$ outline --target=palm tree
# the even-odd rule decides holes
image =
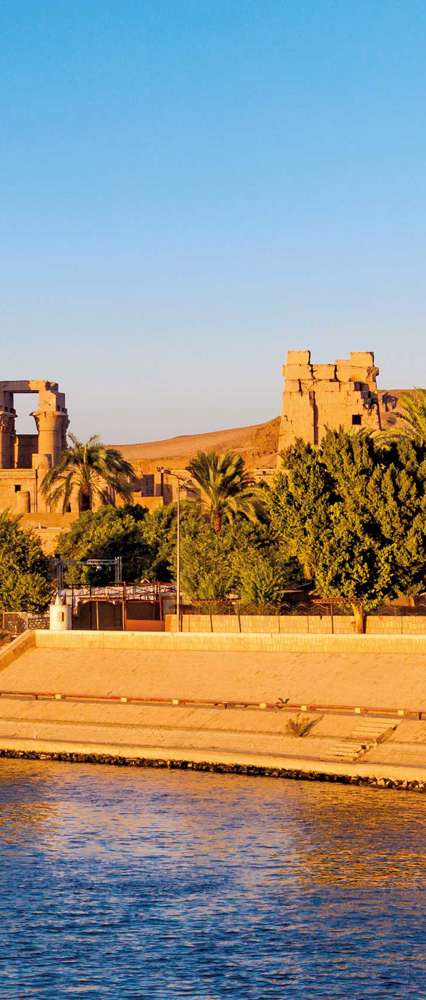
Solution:
[[[209,515],[211,524],[215,532],[219,534],[224,520],[231,522],[238,513],[252,521],[256,521],[262,509],[260,492],[247,472],[242,456],[236,455],[229,451],[222,454],[211,452],[200,452],[192,459],[187,468],[196,484],[200,487],[202,505]]]
[[[410,394],[406,393],[402,394],[399,401],[402,409],[399,424],[394,430],[395,435],[402,435],[425,447],[426,445],[426,388],[415,388]]]
[[[114,504],[117,498],[129,500],[135,475],[132,465],[125,460],[117,449],[107,447],[100,441],[98,436],[93,436],[84,444],[73,435],[69,434],[70,443],[64,451],[56,465],[48,471],[42,483],[41,491],[51,508],[61,503],[63,514],[68,510],[72,498],[77,497],[79,510],[92,510],[96,498],[103,504]]]

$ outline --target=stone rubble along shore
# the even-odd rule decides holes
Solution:
[[[0,759],[48,760],[69,763],[108,765],[120,767],[137,767],[206,772],[241,775],[253,777],[266,777],[296,780],[328,782],[356,786],[426,793],[426,781],[415,779],[399,779],[361,775],[338,774],[309,770],[264,767],[260,766],[222,763],[198,762],[183,760],[135,757],[131,758],[117,755],[74,752],[39,751],[10,749],[0,749]]]

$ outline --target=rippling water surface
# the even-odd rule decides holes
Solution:
[[[262,1000],[270,998],[426,998],[426,800],[421,795],[268,779],[32,762],[0,762],[0,997],[7,998],[84,996],[165,1000],[187,997],[214,1000],[227,997]]]

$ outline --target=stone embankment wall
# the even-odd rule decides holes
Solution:
[[[195,633],[244,633],[253,634],[266,633],[319,635],[324,634],[346,635],[355,633],[355,622],[352,616],[288,615],[232,615],[184,614],[181,618],[181,631]],[[387,635],[426,635],[426,615],[390,615],[386,616],[372,615],[367,617],[366,634]],[[165,632],[176,632],[176,615],[165,615]]]
[[[426,637],[421,635],[239,634],[224,633],[56,632],[27,632],[0,652],[0,756],[193,769],[346,782],[426,791]]]

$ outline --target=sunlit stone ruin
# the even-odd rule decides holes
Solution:
[[[45,474],[57,461],[66,445],[66,434],[69,423],[64,394],[59,391],[57,383],[43,380],[0,381],[0,509],[8,508],[17,513],[24,513],[43,511],[47,508],[40,492],[40,487]],[[15,427],[17,413],[15,409],[15,395],[26,395],[33,393],[36,397],[36,407],[32,414],[35,422],[34,434],[17,434]]]
[[[386,429],[394,425],[400,417],[397,408],[399,391],[378,390],[377,381],[378,370],[372,352],[352,352],[348,358],[328,364],[313,364],[309,350],[290,350],[283,369],[284,389],[281,418],[245,430],[253,437],[244,439],[244,428],[236,429],[235,443],[228,434],[225,445],[209,444],[202,435],[182,439],[191,443],[184,455],[168,450],[169,441],[155,442],[140,446],[140,457],[129,456],[135,468],[134,501],[152,510],[176,499],[176,472],[185,478],[188,461],[197,450],[233,448],[243,454],[248,466],[256,476],[273,471],[276,455],[300,438],[314,445],[319,443],[328,428],[351,430],[365,429],[372,430]],[[23,523],[43,532],[58,530],[79,514],[77,498],[72,498],[69,512],[64,515],[61,510],[49,511],[40,489],[45,474],[58,460],[66,444],[66,435],[69,422],[65,399],[56,382],[42,380],[0,381],[0,511],[6,509],[23,516]],[[22,396],[35,395],[34,433],[19,433],[15,403],[22,405]]]
[[[328,429],[347,431],[365,429],[369,431],[379,430],[393,422],[389,415],[396,407],[397,399],[393,394],[378,390],[376,381],[379,370],[375,365],[373,352],[351,352],[348,359],[342,359],[330,364],[313,364],[310,350],[296,351],[290,350],[283,368],[284,388],[278,454],[300,438],[314,446],[319,443]]]

